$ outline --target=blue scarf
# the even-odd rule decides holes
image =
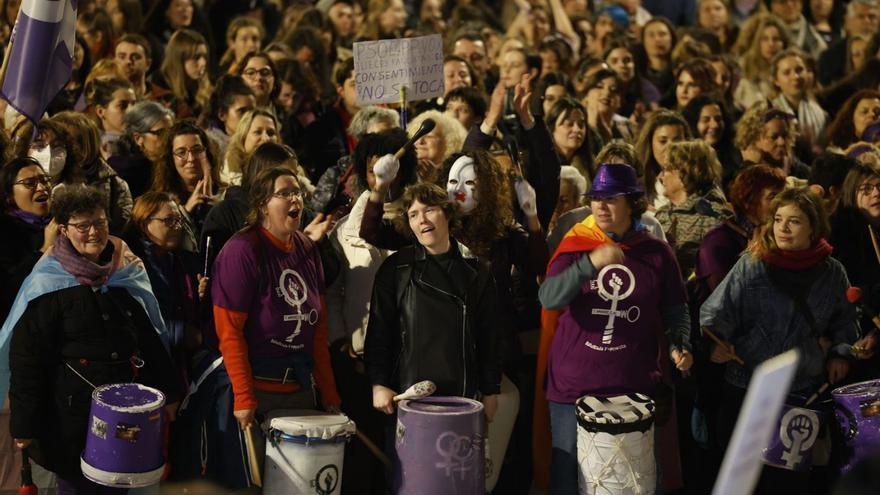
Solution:
[[[4,400],[8,392],[11,373],[9,365],[9,351],[13,329],[27,308],[29,302],[45,294],[81,285],[73,275],[66,271],[54,256],[44,255],[34,267],[30,275],[24,280],[7,318],[0,331],[0,403]],[[140,260],[136,258],[136,262],[129,263],[112,272],[106,282],[98,289],[105,293],[109,287],[124,287],[129,293],[145,310],[154,327],[165,343],[166,337],[165,325],[156,299],[152,291],[148,276]]]

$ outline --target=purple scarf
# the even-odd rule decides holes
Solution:
[[[32,226],[40,228],[45,228],[51,220],[51,216],[40,216],[23,210],[16,207],[9,212],[10,215]]]
[[[112,258],[106,265],[99,265],[89,260],[76,251],[67,237],[60,234],[55,241],[52,254],[60,263],[65,270],[75,277],[77,281],[84,285],[95,287],[99,287],[105,284],[114,268],[114,261]],[[112,243],[108,242],[108,247],[113,248]]]

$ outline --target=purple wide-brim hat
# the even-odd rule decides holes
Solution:
[[[593,198],[606,198],[620,195],[637,194],[643,194],[644,191],[637,178],[636,171],[633,167],[627,164],[617,164],[605,163],[599,165],[598,171],[595,178],[592,183],[589,196]]]

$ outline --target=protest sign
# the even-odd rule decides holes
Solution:
[[[365,105],[397,102],[400,97],[400,88],[405,86],[407,99],[412,102],[444,95],[443,60],[442,35],[436,34],[423,37],[372,41],[353,43],[355,81],[358,105]]]
[[[773,431],[779,424],[779,415],[795,372],[799,358],[798,351],[793,349],[766,361],[757,367],[752,376],[738,419],[713,491],[713,495],[751,495],[762,469],[763,450],[767,447]]]

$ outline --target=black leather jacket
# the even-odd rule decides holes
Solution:
[[[437,386],[436,395],[474,397],[499,393],[501,373],[498,345],[501,329],[494,321],[496,292],[494,279],[488,266],[460,249],[459,244],[453,241],[450,251],[443,255],[431,256],[419,245],[405,247],[385,260],[375,278],[365,345],[365,363],[372,384],[385,386],[401,392],[417,381],[432,380]]]

